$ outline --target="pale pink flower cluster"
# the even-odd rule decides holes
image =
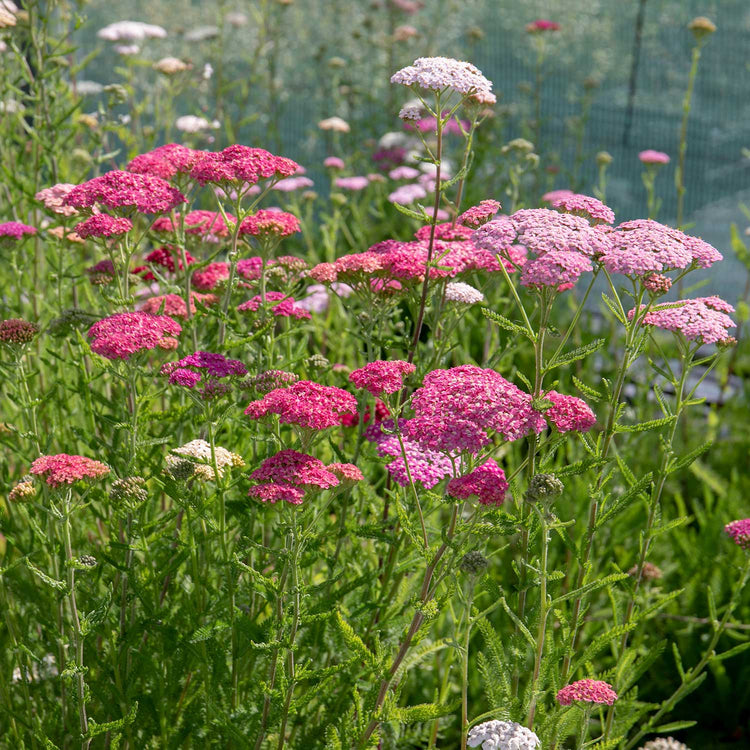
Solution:
[[[242,222],[239,230],[240,234],[258,237],[286,237],[300,231],[300,226],[298,218],[290,213],[278,210],[266,209],[261,209],[254,214],[245,218]]]
[[[540,740],[534,732],[520,724],[510,721],[491,720],[475,726],[469,731],[467,743],[469,748],[481,747],[481,750],[537,750],[541,745]]]
[[[76,209],[70,206],[64,205],[64,199],[76,185],[68,183],[60,183],[44,189],[36,193],[35,198],[43,203],[48,210],[56,214],[64,216],[72,216],[78,213]]]
[[[357,400],[353,395],[337,387],[321,385],[311,381],[303,380],[292,384],[287,387],[272,390],[261,399],[251,402],[246,408],[244,413],[252,419],[260,419],[271,414],[277,414],[282,424],[295,424],[305,428],[319,430],[341,425],[343,416],[357,412]]]
[[[487,223],[501,208],[500,202],[492,199],[487,199],[479,202],[481,203],[468,209],[457,217],[456,223],[471,228],[477,228]]]
[[[582,679],[568,685],[559,690],[556,696],[558,703],[563,706],[569,706],[574,701],[611,705],[618,697],[612,686],[603,681],[591,679]]]
[[[379,397],[385,394],[391,394],[403,389],[403,377],[413,373],[417,370],[414,365],[406,361],[396,360],[387,361],[377,360],[355,370],[350,374],[349,379],[358,389],[365,389],[374,396]]]
[[[553,250],[525,263],[522,268],[520,280],[521,285],[528,287],[552,287],[560,291],[571,288],[584,272],[591,271],[593,267],[590,259],[582,254],[572,251]]]
[[[413,64],[400,70],[391,77],[391,82],[408,86],[416,85],[421,88],[438,91],[450,89],[464,96],[470,96],[483,104],[492,104],[496,102],[496,98],[492,91],[492,83],[473,65],[467,62],[445,57],[424,57],[416,59]]]
[[[370,184],[370,180],[365,176],[348,176],[346,177],[340,177],[335,179],[334,182],[335,187],[345,190],[358,191],[364,190]]]
[[[656,150],[648,149],[639,153],[638,157],[641,162],[645,164],[658,164],[662,165],[670,163],[670,158],[668,154]]]
[[[729,338],[727,329],[737,326],[727,313],[734,313],[734,308],[728,303],[716,296],[681,300],[653,306],[643,319],[642,324],[680,333],[687,339],[708,344],[722,342]],[[628,318],[632,320],[635,314],[635,309],[628,311]]]
[[[181,332],[181,326],[168,315],[155,315],[140,311],[115,314],[103,319],[92,325],[88,332],[92,351],[108,359],[126,359],[139,352],[151,350],[158,347],[164,349],[175,349],[178,343],[176,338]]]
[[[498,506],[503,503],[508,486],[504,472],[494,460],[490,459],[480,466],[468,473],[450,480],[446,487],[447,494],[458,499],[466,499],[472,496],[476,496],[481,504]]]
[[[109,467],[98,461],[83,456],[63,454],[41,456],[33,462],[30,468],[31,474],[44,476],[47,484],[54,488],[66,484],[70,484],[83,479],[98,479],[110,472]]]
[[[606,224],[610,225],[614,223],[615,217],[614,211],[599,200],[593,197],[580,194],[572,193],[568,195],[557,196],[553,199],[549,201],[552,208],[580,216],[588,220],[593,224]]]

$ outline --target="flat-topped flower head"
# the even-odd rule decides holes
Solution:
[[[199,209],[188,212],[185,217],[185,234],[202,236],[208,241],[218,241],[218,238],[225,238],[229,236],[230,229],[220,212]],[[151,229],[156,232],[176,232],[171,216],[161,216],[153,224]],[[226,214],[229,221],[234,222],[235,218],[230,214]],[[179,213],[177,216],[179,225]]]
[[[354,483],[363,480],[364,476],[361,471],[356,465],[349,463],[332,463],[327,466],[327,470],[339,478],[340,482]]]
[[[725,526],[725,531],[733,540],[736,544],[744,549],[750,549],[750,518],[732,521]]]
[[[277,414],[282,424],[295,424],[305,428],[319,430],[341,425],[343,416],[357,412],[357,400],[353,395],[337,387],[321,385],[311,381],[301,380],[286,387],[272,390],[261,399],[249,403],[244,413],[252,419],[260,419],[270,414]]]
[[[31,322],[26,321],[22,319],[8,319],[0,321],[0,342],[5,344],[14,345],[21,345],[29,343],[36,337],[40,330],[39,326]]]
[[[445,302],[454,302],[460,305],[475,305],[480,302],[484,301],[484,295],[470,284],[466,284],[462,281],[453,281],[445,285]]]
[[[240,234],[258,237],[286,237],[300,231],[299,220],[293,214],[282,211],[261,209],[256,214],[246,217],[242,222],[239,230]]]
[[[144,22],[123,20],[108,25],[98,30],[97,35],[98,38],[113,42],[120,41],[142,41],[149,38],[165,38],[168,32],[162,27]]]
[[[12,245],[24,238],[24,237],[33,235],[37,232],[36,228],[30,226],[16,221],[0,223],[0,244]]]
[[[479,204],[468,209],[457,217],[456,224],[458,224],[475,229],[485,224],[493,218],[501,208],[500,202],[492,199],[481,200]]]
[[[166,456],[165,461],[168,470],[172,473],[174,469],[187,460],[194,464],[193,474],[196,478],[206,481],[213,481],[216,477],[213,464],[215,459],[217,469],[220,477],[224,477],[225,473],[233,468],[243,467],[245,463],[242,457],[220,446],[214,445],[213,456],[211,446],[206,440],[196,439],[174,449]]]
[[[138,155],[132,159],[126,167],[127,171],[135,173],[149,175],[161,178],[168,181],[181,174],[187,175],[201,156],[203,152],[175,143],[170,143],[156,148],[151,151]]]
[[[231,185],[244,188],[253,185],[264,179],[277,179],[294,175],[299,165],[291,159],[274,155],[263,149],[236,144],[228,147],[219,152],[204,152],[191,171],[191,176],[202,185],[208,184]]]
[[[415,373],[416,367],[407,361],[395,360],[387,361],[379,360],[369,363],[361,368],[355,370],[350,374],[349,379],[357,388],[366,390],[374,396],[378,397],[384,394],[391,394],[403,389],[403,376]]]
[[[133,354],[158,348],[167,349],[174,349],[177,345],[176,337],[181,333],[181,326],[172,318],[166,315],[155,315],[139,311],[114,314],[97,322],[88,331],[92,351],[108,359],[129,359]]]
[[[367,176],[347,176],[345,177],[340,177],[335,179],[334,182],[335,187],[343,190],[358,191],[364,190],[371,183]]]
[[[498,506],[503,503],[508,486],[504,471],[491,459],[469,473],[463,475],[450,480],[446,487],[446,494],[459,499],[466,499],[472,496],[476,496],[481,504]]]
[[[87,479],[98,479],[110,472],[109,467],[98,461],[79,455],[58,454],[41,456],[32,463],[29,473],[44,477],[47,484],[51,487],[56,488],[66,484],[70,485],[80,480]]]
[[[554,250],[561,251],[573,251],[589,257],[597,257],[610,250],[609,234],[591,226],[588,221],[580,216],[548,209],[521,209],[510,216],[509,220],[515,232],[514,242],[527,248],[528,252],[539,256]]]
[[[596,416],[587,403],[578,397],[561,394],[553,390],[543,393],[543,399],[551,401],[553,405],[544,411],[544,418],[561,433],[572,431],[581,432],[588,432],[596,422]]]
[[[93,209],[99,204],[113,210],[122,209],[151,214],[168,212],[180,204],[186,202],[185,196],[160,177],[115,170],[94,178],[75,187],[64,199],[64,204],[79,209]]]
[[[580,194],[573,193],[569,195],[558,196],[549,201],[552,208],[583,217],[593,224],[605,224],[610,225],[614,223],[615,219],[614,211],[599,200],[593,197]]]
[[[336,132],[347,133],[351,131],[350,125],[343,118],[336,116],[332,116],[332,117],[324,119],[318,122],[319,129],[326,131],[332,131]]]
[[[185,300],[182,296],[175,294],[168,294],[166,295],[157,295],[146,300],[141,306],[140,311],[145,313],[156,314],[162,314],[174,317],[183,318],[187,318],[188,316]],[[204,294],[196,292],[191,292],[190,301],[190,314],[193,315],[197,312],[196,302],[206,306],[218,303],[218,298],[212,294]]]
[[[481,747],[481,750],[537,750],[541,745],[539,738],[533,731],[515,722],[494,720],[485,722],[474,727],[469,731],[467,745],[472,748]]]
[[[527,33],[534,34],[558,31],[560,28],[560,24],[550,20],[542,19],[538,19],[526,25],[525,29]]]
[[[548,287],[563,291],[572,287],[584,272],[591,271],[593,267],[590,258],[575,251],[552,250],[526,262],[522,268],[520,284],[524,286],[537,288]]]
[[[465,451],[475,453],[491,442],[491,433],[496,433],[509,442],[533,432],[540,432],[546,426],[543,417],[531,407],[532,398],[493,370],[470,365],[463,365],[455,368],[434,370],[425,376],[422,387],[417,389],[412,398],[412,407],[416,416],[405,424],[404,433],[428,449],[446,452]]]
[[[717,296],[681,300],[654,305],[642,320],[642,325],[647,325],[682,334],[686,339],[706,344],[720,343],[729,339],[728,329],[737,326],[727,313],[733,313],[735,308]],[[628,318],[632,319],[635,314],[635,309],[628,311]]]
[[[203,351],[198,351],[175,362],[165,363],[161,369],[161,374],[168,376],[170,384],[183,386],[191,389],[201,383],[205,388],[210,381],[227,378],[236,378],[247,374],[247,370],[243,363],[238,360],[228,359],[221,354]],[[212,394],[211,387],[207,393]]]
[[[69,183],[59,183],[36,193],[35,198],[43,203],[46,209],[56,214],[64,216],[73,216],[79,212],[73,207],[64,205],[64,200],[70,191],[77,186]]]
[[[130,231],[133,227],[132,221],[126,217],[113,217],[104,213],[99,213],[91,216],[87,219],[75,226],[75,231],[81,238],[96,237],[101,237],[106,238],[123,235]]]
[[[646,165],[664,165],[669,163],[670,159],[669,155],[663,152],[651,149],[647,149],[638,153],[638,157],[641,162]]]
[[[266,293],[266,303],[269,304],[272,314],[276,317],[292,317],[298,319],[311,319],[311,315],[308,310],[295,303],[294,298],[288,296],[281,292],[271,291]],[[254,312],[259,310],[262,304],[262,298],[259,294],[248,300],[240,304],[237,308],[238,311],[245,312],[249,311]]]
[[[685,744],[672,737],[661,737],[650,741],[644,745],[638,750],[690,750],[690,748]]]
[[[264,460],[259,467],[250,474],[250,479],[259,482],[269,482],[290,485],[297,487],[325,489],[338,485],[340,480],[334,473],[328,470],[323,462],[309,455],[292,450],[287,448]]]
[[[492,91],[492,83],[473,65],[467,62],[445,57],[424,57],[416,59],[413,64],[400,70],[391,77],[391,82],[408,86],[417,86],[421,88],[436,91],[450,89],[464,96],[470,96],[480,103],[491,104],[496,103],[496,98]]]
[[[572,683],[559,690],[556,696],[557,702],[563,706],[568,706],[574,702],[582,702],[612,705],[618,697],[612,686],[603,681],[591,679],[583,679]]]

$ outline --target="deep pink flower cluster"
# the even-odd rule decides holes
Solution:
[[[725,531],[733,540],[736,544],[744,549],[750,549],[750,518],[732,521],[725,526]]]
[[[230,233],[229,228],[220,212],[204,210],[194,210],[187,213],[185,217],[185,232],[189,234],[206,236],[207,239],[228,237]],[[158,218],[152,225],[152,230],[163,232],[174,232],[175,228],[171,218],[167,216]],[[237,221],[233,215],[227,214],[229,221]]]
[[[492,83],[473,65],[467,62],[444,57],[426,57],[416,59],[413,64],[400,70],[391,77],[391,82],[408,86],[416,85],[421,88],[438,91],[448,88],[464,96],[468,95],[480,102],[486,104],[492,104],[496,102],[496,98],[492,91]]]
[[[229,264],[225,262],[215,262],[194,273],[192,278],[192,282],[196,289],[204,291],[213,290],[219,285],[227,281],[229,277]],[[258,256],[238,260],[236,272],[244,279],[248,281],[253,281],[260,278],[264,259]],[[269,259],[266,266],[275,265],[279,260]]]
[[[557,196],[550,201],[552,208],[583,217],[588,220],[593,224],[606,224],[610,225],[614,223],[615,217],[614,211],[599,200],[593,197],[580,194],[572,193],[568,195]]]
[[[175,362],[165,363],[161,369],[161,374],[168,376],[170,384],[183,386],[191,389],[203,381],[204,386],[208,381],[232,377],[238,377],[247,374],[247,370],[243,363],[238,360],[228,359],[221,354],[202,351],[198,351]]]
[[[611,248],[603,254],[602,263],[610,273],[618,273],[633,277],[641,277],[652,272],[659,272],[675,269],[684,269],[694,263],[698,267],[705,268],[722,259],[722,255],[712,246],[700,239],[686,235],[682,232],[649,219],[629,221],[618,225],[614,231],[609,233]]]
[[[34,235],[37,231],[35,228],[16,221],[11,221],[9,222],[0,223],[0,239],[5,238],[15,241],[21,240],[26,235]]]
[[[315,382],[303,380],[292,384],[287,387],[272,390],[261,399],[249,403],[244,413],[252,419],[259,419],[271,414],[277,414],[281,423],[298,425],[310,429],[319,430],[340,425],[344,415],[355,413],[357,409],[357,401],[353,395],[337,387],[321,385]]]
[[[143,213],[163,213],[171,210],[181,203],[187,202],[185,196],[162,178],[116,170],[90,180],[75,187],[65,198],[65,205],[77,208],[93,208],[97,203],[112,209],[131,209]]]
[[[155,296],[148,299],[141,305],[140,311],[146,313],[157,314],[162,314],[174,317],[187,318],[187,308],[185,300],[182,296],[173,294]],[[209,306],[218,302],[218,298],[212,294],[203,294],[195,292],[191,292],[190,301],[190,315],[197,313],[196,301],[205,306]]]
[[[175,349],[178,343],[176,338],[181,332],[181,326],[168,315],[154,315],[140,311],[115,314],[103,319],[92,325],[88,332],[92,351],[108,359],[126,359],[138,352],[151,350],[158,347],[164,349]]]
[[[474,454],[491,442],[490,433],[497,433],[508,441],[516,440],[532,432],[541,432],[545,426],[544,418],[531,407],[532,397],[515,386],[493,370],[470,365],[463,365],[455,368],[434,370],[426,375],[422,386],[416,390],[412,398],[412,405],[415,415],[404,427],[404,433],[427,448],[445,452],[466,451]]]
[[[271,310],[274,316],[279,317],[293,317],[297,319],[311,319],[311,315],[308,310],[296,304],[294,298],[288,296],[281,292],[271,291],[266,293],[266,303],[276,303],[271,305]],[[259,294],[247,301],[242,303],[237,307],[238,311],[250,311],[254,312],[258,310],[262,303],[262,298]]]
[[[376,444],[378,453],[382,457],[391,457],[392,459],[386,466],[394,481],[402,487],[409,485],[409,477],[415,482],[421,483],[425,488],[430,489],[452,473],[452,463],[450,457],[441,452],[426,448],[402,433],[408,424],[408,420],[399,420],[399,427],[402,432],[401,444],[396,434],[391,434],[394,430],[394,422],[391,418],[370,425],[365,431],[365,437]],[[403,442],[403,453],[401,446]]]
[[[472,471],[462,476],[451,479],[446,486],[447,494],[459,499],[466,499],[471,496],[476,496],[481,504],[498,506],[503,503],[508,487],[504,471],[497,464],[494,460],[490,459]]]
[[[612,705],[618,697],[612,686],[603,681],[590,679],[583,679],[572,683],[559,690],[556,696],[557,702],[563,706],[569,706],[574,701],[578,701],[601,704]]]
[[[451,241],[470,240],[472,236],[472,230],[469,226],[465,226],[459,221],[454,225],[450,222],[442,223],[435,226],[434,240]],[[431,225],[428,224],[418,229],[414,236],[419,240],[428,241],[431,233]]]
[[[376,425],[389,417],[390,413],[384,402],[380,399],[376,399],[374,413],[374,421]],[[344,415],[342,419],[342,425],[346,427],[352,427],[358,425],[360,420],[359,412],[348,415]],[[368,405],[363,413],[363,423],[366,424],[370,421],[371,415],[371,411]],[[376,442],[376,437],[380,435],[379,428],[375,430],[375,437],[368,437],[369,440]],[[334,365],[334,370],[336,369],[336,365]]]
[[[133,224],[131,220],[125,217],[113,217],[104,213],[99,213],[91,216],[82,222],[78,223],[74,228],[77,233],[81,238],[96,237],[110,237],[125,234],[133,228]]]
[[[296,172],[298,165],[291,159],[274,155],[264,149],[235,144],[224,149],[220,152],[203,152],[191,171],[191,176],[202,185],[211,183],[220,185],[230,183],[236,186],[254,185],[263,179],[289,177]]]
[[[89,276],[89,280],[91,284],[96,286],[111,283],[115,277],[115,269],[112,260],[105,259],[100,261],[93,266],[86,268],[86,272]]]
[[[179,253],[178,249],[170,246],[163,246],[153,250],[146,256],[145,261],[151,265],[157,265],[162,267],[171,273],[175,272],[176,268],[183,269],[182,259],[178,256],[175,262],[175,255]],[[138,266],[133,269],[133,273],[141,275],[144,280],[151,281],[155,280],[155,276],[147,266]],[[195,263],[196,259],[186,250],[185,255],[188,265]]]
[[[561,28],[559,23],[544,19],[538,19],[528,24],[527,24],[525,28],[527,32],[533,34],[548,31],[557,31]]]
[[[31,342],[39,332],[39,328],[36,324],[20,319],[7,319],[0,321],[0,342],[8,344],[23,344]]]
[[[47,485],[56,488],[65,484],[70,484],[83,479],[97,479],[109,473],[109,467],[98,461],[79,455],[58,454],[38,457],[30,466],[30,473],[45,476]]]
[[[639,152],[638,159],[645,164],[667,164],[671,161],[669,155],[663,152],[650,149]]]
[[[299,220],[293,214],[279,210],[261,209],[256,214],[247,217],[243,220],[239,231],[241,235],[248,235],[258,237],[266,237],[270,236],[281,237],[286,237],[300,231]]]
[[[544,411],[544,417],[561,433],[572,431],[581,432],[588,432],[596,422],[596,416],[587,403],[578,397],[561,394],[553,390],[544,394],[543,398],[552,402],[552,406]]]
[[[378,397],[384,394],[391,394],[403,389],[403,377],[414,372],[417,368],[409,362],[398,360],[387,361],[379,360],[367,364],[363,367],[355,370],[350,374],[349,379],[358,389],[365,389],[374,396]]]
[[[501,208],[500,202],[492,199],[481,200],[479,204],[468,209],[457,217],[456,224],[458,224],[475,229],[487,223]]]
[[[179,144],[171,143],[156,148],[151,151],[137,156],[127,165],[126,170],[130,172],[158,177],[165,180],[169,180],[179,174],[189,174],[192,168],[204,153]]]
[[[727,313],[734,313],[734,308],[728,303],[716,296],[688,299],[656,305],[644,316],[642,324],[680,333],[687,339],[708,344],[725,341],[728,337],[727,329],[737,326]],[[629,311],[628,318],[633,320],[635,309]]]

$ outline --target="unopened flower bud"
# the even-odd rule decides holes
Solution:
[[[463,557],[460,564],[460,569],[464,572],[470,575],[477,575],[485,571],[489,565],[489,562],[485,556],[480,552],[476,550],[466,553]]]
[[[307,368],[315,370],[325,370],[330,367],[330,363],[328,359],[323,356],[319,354],[315,354],[305,360],[305,364]]]
[[[11,490],[8,497],[11,502],[23,502],[35,496],[36,492],[32,479],[29,477],[24,477],[21,482],[15,485]]]
[[[606,166],[612,163],[613,159],[612,155],[606,151],[601,151],[596,154],[596,162],[598,166]]]
[[[84,554],[79,557],[79,562],[83,565],[87,567],[94,568],[97,564],[97,559],[93,556]]]
[[[562,494],[564,490],[564,486],[560,480],[555,476],[551,474],[537,474],[532,477],[525,495],[525,500],[530,503],[545,503],[550,502]]]
[[[135,509],[147,500],[148,494],[145,488],[145,480],[140,477],[124,477],[114,481],[109,494],[110,499],[115,503],[119,505],[123,505],[128,510]]]
[[[39,328],[36,324],[20,319],[10,319],[0,321],[0,342],[7,344],[13,344],[17,345],[30,343],[39,332]]]

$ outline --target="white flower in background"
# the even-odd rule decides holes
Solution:
[[[397,147],[403,147],[410,143],[412,140],[405,132],[388,132],[379,138],[378,145],[381,149],[389,149]]]
[[[18,8],[11,0],[0,0],[0,28],[15,26],[17,22],[16,15]]]
[[[95,81],[85,79],[76,81],[75,85],[75,89],[78,94],[82,96],[89,95],[96,95],[102,92],[104,88],[103,85]]]
[[[129,45],[116,45],[113,47],[114,51],[123,56],[130,56],[138,54],[140,51],[140,46],[135,44]]]
[[[167,56],[154,63],[154,69],[166,75],[173,75],[191,69],[192,65],[181,60],[175,57]]]
[[[478,290],[470,285],[463,282],[451,282],[446,285],[445,294],[446,301],[455,302],[469,305],[478,303],[484,301],[484,295]]]
[[[468,747],[480,747],[484,750],[535,750],[540,746],[540,742],[536,734],[530,730],[515,722],[507,721],[489,721],[471,728],[468,737]]]
[[[41,659],[39,663],[32,661],[30,672],[26,669],[26,681],[37,681],[51,678],[58,675],[58,671],[55,658],[53,654],[47,654]],[[12,674],[11,682],[14,684],[21,682],[23,678],[23,674],[20,667],[16,667]]]
[[[229,24],[235,27],[241,27],[247,25],[249,20],[247,15],[241,12],[231,12],[226,14],[225,19]]]
[[[347,133],[351,131],[350,125],[340,117],[335,116],[320,121],[317,126],[322,130],[331,130],[331,131]]]
[[[212,76],[214,71],[213,66],[209,63],[205,63],[203,69],[202,76],[204,80],[209,80]]]
[[[0,40],[0,53],[3,53],[7,51],[7,44],[2,40]]]
[[[196,133],[217,128],[221,125],[218,120],[209,121],[205,118],[199,116],[189,115],[178,117],[175,123],[175,127],[179,130],[188,133]]]
[[[185,33],[184,39],[189,42],[199,42],[208,40],[217,37],[219,34],[219,28],[215,26],[200,26]]]
[[[198,439],[189,442],[182,446],[173,450],[166,456],[165,461],[167,468],[170,472],[187,459],[195,464],[194,475],[200,479],[213,481],[215,477],[210,444],[204,440]],[[237,454],[233,453],[222,447],[216,445],[214,449],[217,470],[223,478],[226,468],[240,467],[245,465],[244,460]]]
[[[688,746],[670,736],[666,738],[657,738],[646,743],[640,750],[689,750]]]
[[[16,100],[11,98],[4,101],[0,100],[0,113],[9,114],[15,114],[23,110],[23,106]]]
[[[149,38],[166,38],[167,32],[163,27],[136,21],[120,21],[111,24],[101,29],[97,33],[97,37],[109,41],[129,41],[131,42],[142,41]]]

